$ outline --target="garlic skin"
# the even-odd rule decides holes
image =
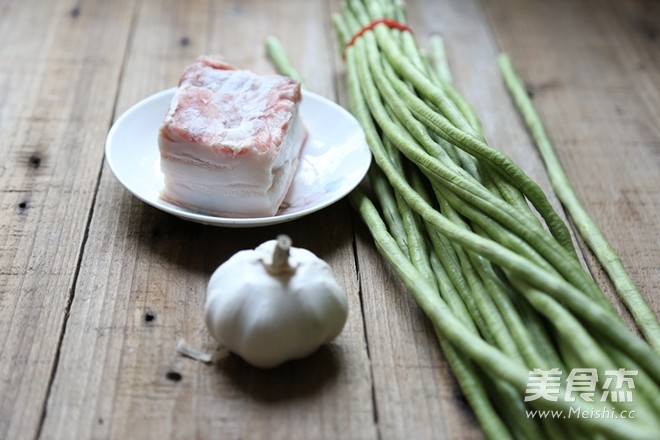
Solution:
[[[334,339],[342,330],[347,318],[348,307],[345,293],[337,283],[328,264],[306,249],[290,247],[290,239],[284,235],[258,246],[255,250],[239,251],[219,267],[213,274],[208,284],[205,311],[205,322],[210,333],[217,341],[252,365],[263,368],[271,368],[292,359],[302,358],[316,351],[321,345]]]

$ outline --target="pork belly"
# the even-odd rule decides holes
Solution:
[[[299,158],[306,136],[306,131],[299,115],[299,106],[302,98],[300,83],[292,79],[277,75],[260,76],[248,71],[236,69],[217,58],[205,56],[199,58],[185,70],[159,133],[158,140],[165,183],[161,198],[184,208],[211,215],[233,217],[261,217],[275,215],[290,186],[299,163]]]

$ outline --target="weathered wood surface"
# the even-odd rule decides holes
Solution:
[[[280,37],[311,90],[344,103],[341,61],[328,18],[339,2],[294,0],[272,1],[156,0],[84,1],[0,0],[0,229],[0,438],[384,438],[479,438],[481,433],[455,384],[426,320],[374,249],[371,240],[346,201],[290,224],[249,230],[221,229],[182,221],[142,204],[121,187],[103,161],[103,143],[112,121],[135,102],[175,83],[183,67],[200,53],[220,53],[233,63],[262,73],[271,71],[261,43],[269,33]],[[611,240],[655,311],[660,311],[660,180],[660,54],[658,50],[659,8],[654,1],[408,0],[410,21],[421,44],[435,32],[445,39],[457,86],[476,107],[492,144],[508,153],[547,189],[544,170],[501,83],[494,61],[497,51],[507,50],[527,83],[577,193]],[[351,314],[342,336],[310,358],[270,371],[255,370],[231,355],[211,367],[178,355],[174,349],[180,337],[205,350],[215,347],[201,320],[205,284],[214,268],[234,252],[254,246],[282,231],[329,262],[349,296]],[[606,286],[602,272],[592,272]]]

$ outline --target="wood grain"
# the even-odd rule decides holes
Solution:
[[[649,12],[658,10],[654,2],[614,1],[608,8],[596,1],[543,3],[510,0],[502,2],[485,1],[484,3],[502,50],[507,51],[526,82],[557,151],[558,155],[577,194],[620,256],[625,266],[656,313],[660,313],[660,299],[657,294],[660,283],[660,240],[657,235],[660,219],[657,213],[660,206],[660,169],[658,111],[660,107],[660,59],[656,41],[647,34],[660,26],[660,15]],[[589,258],[589,268],[603,287],[608,288],[608,280],[593,258]]]
[[[200,54],[222,54],[230,63],[262,73],[272,72],[262,45],[266,35],[278,35],[311,90],[346,105],[342,62],[330,24],[330,13],[339,9],[339,0],[139,0],[28,0],[20,2],[0,0],[0,193],[0,438],[198,439],[435,439],[482,438],[482,434],[459,391],[427,320],[374,248],[370,236],[345,201],[292,223],[255,229],[222,229],[179,220],[137,200],[119,184],[103,161],[103,143],[112,121],[139,100],[176,83],[184,67]],[[501,82],[494,58],[499,50],[507,51],[525,80],[577,193],[610,239],[654,310],[660,314],[660,180],[660,54],[658,50],[659,6],[652,0],[497,0],[408,0],[408,10],[416,38],[423,45],[436,32],[444,37],[457,87],[476,108],[492,145],[508,154],[550,193],[546,172]],[[174,350],[180,338],[205,351],[217,348],[201,321],[206,282],[214,269],[236,251],[254,246],[285,232],[299,245],[328,260],[350,300],[349,322],[339,338],[310,357],[269,371],[254,369],[232,354],[210,366],[182,356]],[[587,251],[588,266],[605,289],[608,282]]]
[[[151,209],[128,194],[104,168],[62,349],[60,364],[53,386],[43,432],[54,438],[127,438],[253,438],[268,432],[268,438],[374,438],[370,382],[353,251],[350,210],[344,202],[292,224],[249,230],[232,230],[192,224]],[[251,248],[281,233],[288,233],[296,246],[306,247],[330,263],[350,299],[349,325],[335,342],[305,361],[293,362],[271,372],[254,369],[233,355],[210,367],[176,354],[175,345],[182,338],[203,350],[215,347],[202,322],[206,283],[214,268],[236,251]],[[302,55],[310,65],[326,64],[328,40],[320,27],[305,27],[283,33],[283,17],[301,14],[316,22],[323,20],[321,2],[196,2],[189,8],[177,8],[179,1],[164,2],[143,1],[129,49],[117,107],[121,110],[154,91],[174,85],[185,66],[201,53],[219,53],[235,65],[263,72],[271,70],[261,47],[266,35],[284,33],[292,54]],[[332,96],[331,70],[320,76],[302,65],[301,71],[314,87]]]
[[[101,147],[111,119],[125,44],[132,15],[132,1],[104,2],[89,1],[76,13],[72,13],[73,4],[63,1],[41,2],[28,1],[2,3],[0,34],[3,42],[0,52],[0,129],[1,135],[0,196],[0,244],[0,292],[0,438],[30,438],[38,432],[50,381],[59,351],[59,345],[94,196],[103,152]]]

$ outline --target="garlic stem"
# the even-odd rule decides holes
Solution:
[[[293,271],[293,267],[289,265],[289,252],[292,242],[291,238],[284,234],[282,234],[277,237],[271,264],[266,264],[266,268],[271,274],[275,274]]]

